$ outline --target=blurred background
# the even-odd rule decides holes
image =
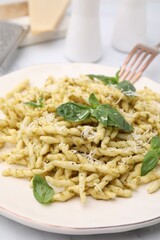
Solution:
[[[76,7],[73,8],[73,3],[80,0],[29,0],[28,2],[21,0],[0,0],[0,20],[18,24],[24,28],[27,29],[23,38],[18,44],[18,48],[11,60],[7,62],[7,65],[1,75],[13,71],[26,67],[39,64],[54,63],[62,63],[77,62],[77,58],[70,58],[66,53],[67,46],[69,50],[69,54],[71,53],[70,49],[73,50],[74,54],[80,54],[70,46],[75,46],[74,40],[70,38],[67,43],[67,36],[69,29],[73,33],[76,27],[73,25],[71,29],[71,15],[73,18],[74,10],[77,16]],[[85,13],[82,29],[84,29],[85,23],[89,23],[93,17],[97,17],[100,25],[95,25],[95,30],[93,27],[91,32],[93,43],[98,34],[100,39],[101,49],[97,47],[97,51],[99,51],[99,58],[95,59],[87,59],[84,54],[84,58],[78,58],[82,62],[94,62],[105,65],[113,66],[119,68],[123,62],[129,50],[127,47],[128,40],[126,41],[125,32],[129,33],[134,31],[132,24],[136,24],[136,31],[143,22],[144,33],[140,30],[145,35],[145,43],[151,47],[160,42],[160,0],[98,0],[98,2],[95,0],[81,0],[83,4],[87,3],[92,5],[92,7],[87,6],[88,12]],[[160,57],[158,55],[145,72],[144,75],[160,83]],[[79,49],[82,53],[87,37],[85,32],[77,39],[81,43],[84,39],[83,46]],[[0,49],[2,52],[2,46],[4,39],[10,39],[8,32],[5,37],[1,37],[7,29],[0,33]],[[93,4],[98,4],[99,10],[94,9]],[[120,46],[122,42],[124,42],[124,47]],[[84,9],[85,8],[81,8],[81,15]],[[132,10],[132,14],[126,15]],[[16,5],[21,4],[19,7]]]

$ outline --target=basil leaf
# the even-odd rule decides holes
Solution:
[[[151,148],[153,149],[157,149],[155,150],[160,149],[160,137],[158,136],[156,136],[152,138],[151,143]]]
[[[24,102],[24,104],[29,106],[33,108],[40,108],[44,107],[44,98],[42,97],[40,98],[39,98],[37,102],[31,102],[33,101],[29,102]]]
[[[38,99],[37,104],[40,106],[38,107],[42,107],[40,108],[44,107],[44,98],[42,97]]]
[[[94,117],[105,126],[109,126],[116,127],[125,131],[126,132],[131,132],[133,129],[134,128],[130,125],[128,123],[124,118],[117,110],[106,104],[105,104],[97,107],[96,109],[92,110],[91,115]]]
[[[124,118],[118,111],[107,104],[100,104],[93,92],[89,97],[89,101],[92,106],[91,107],[81,104],[74,103],[72,102],[68,102],[59,106],[56,111],[58,115],[62,116],[67,120],[73,122],[81,121],[90,118],[91,116],[94,117],[105,126],[111,126],[116,127],[125,131],[126,132],[130,132],[134,129],[133,128]]]
[[[120,79],[119,74],[121,69],[120,69],[116,72],[115,76],[117,80],[118,81],[119,81],[119,77]]]
[[[126,80],[125,80],[121,82],[119,82],[119,77],[120,79],[119,74],[120,70],[118,71],[117,72],[114,77],[110,77],[102,75],[95,75],[91,74],[87,75],[90,79],[94,80],[95,78],[103,82],[104,84],[109,85],[114,84],[116,87],[117,88],[121,90],[125,95],[130,96],[134,96],[138,95],[136,93],[136,89],[133,85],[133,84]]]
[[[33,192],[34,196],[37,200],[38,201],[41,203],[47,203],[51,202],[52,198],[53,198],[54,192],[53,188],[50,187],[44,178],[38,175],[35,175],[33,179]]]
[[[113,84],[117,84],[119,79],[118,80],[117,76],[113,77],[102,75],[98,75],[90,74],[88,75],[87,75],[90,79],[95,80],[93,79],[97,79],[103,82],[104,84],[109,85]]]
[[[107,106],[109,113],[109,118],[108,123],[110,126],[114,126],[119,128],[125,131],[125,132],[129,132],[133,131],[133,127],[127,122],[123,116],[124,115],[122,115],[115,109],[107,105]]]
[[[64,117],[64,119],[69,120],[67,121],[75,122],[84,120],[89,118],[90,117],[90,113],[91,111],[90,107],[86,106],[82,104],[79,104],[71,102],[66,102],[68,103],[63,104],[58,107],[56,111],[57,111],[57,114]]]
[[[24,104],[29,106],[33,108],[38,108],[37,103],[33,102],[24,102]]]
[[[119,82],[116,86],[116,88],[120,89],[125,95],[130,96],[136,96],[137,94],[136,93],[136,89],[133,84],[126,80],[125,80],[121,82]]]
[[[100,105],[100,104],[94,93],[92,93],[89,97],[89,102],[92,107],[95,108],[99,105]]]
[[[92,109],[91,114],[91,116],[96,118],[97,120],[103,124],[103,125],[108,126],[107,124],[108,122],[108,110],[107,112],[101,104],[100,107],[99,105],[96,109]]]
[[[141,176],[144,176],[156,167],[158,163],[158,155],[156,151],[155,150],[151,150],[149,151],[148,151],[146,155],[145,155],[142,163],[141,172]]]

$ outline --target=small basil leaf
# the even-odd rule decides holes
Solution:
[[[93,116],[100,122],[105,126],[109,126],[116,127],[125,131],[126,132],[130,132],[134,129],[133,128],[124,118],[117,110],[106,104],[99,106],[91,112],[92,117]]]
[[[44,178],[38,175],[35,175],[33,179],[33,192],[34,196],[37,200],[38,201],[41,203],[47,203],[51,202],[52,198],[53,198],[54,192],[53,188],[50,187]]]
[[[115,76],[117,80],[118,83],[119,81],[119,77],[120,79],[119,74],[121,69],[120,69],[116,72]]]
[[[44,98],[42,97],[38,99],[37,104],[40,106],[38,107],[42,107],[40,108],[44,107]]]
[[[153,149],[157,152],[159,157],[160,157],[160,136],[156,136],[152,138],[151,143],[151,149]]]
[[[42,97],[40,98],[39,98],[37,102],[31,102],[33,101],[29,102],[24,102],[24,104],[29,106],[33,108],[40,108],[44,107],[44,98]]]
[[[158,155],[156,151],[155,150],[152,150],[148,151],[144,157],[142,164],[141,171],[141,176],[144,176],[156,167],[158,163]]]
[[[108,123],[110,126],[114,126],[119,128],[125,131],[125,132],[129,132],[133,131],[133,128],[125,119],[117,110],[109,106],[107,106],[107,107],[109,111],[109,115],[108,113],[109,118]]]
[[[156,149],[160,148],[160,137],[158,136],[154,136],[151,141],[151,147],[152,149]]]
[[[118,83],[118,81],[117,77],[113,77],[102,75],[98,75],[91,74],[87,75],[90,79],[95,80],[93,79],[97,79],[101,81],[105,84],[107,85],[116,84]]]
[[[24,102],[24,104],[29,106],[33,108],[37,108],[40,107],[36,104],[38,103],[33,102]]]
[[[92,93],[89,97],[89,102],[92,107],[95,108],[100,104],[94,93]]]
[[[108,111],[105,109],[104,108],[101,104],[100,107],[99,105],[96,109],[92,109],[91,114],[92,117],[94,117],[105,126],[108,126]]]
[[[116,88],[120,89],[125,95],[130,96],[136,96],[136,89],[133,85],[133,84],[126,80],[125,80],[121,82],[119,82],[116,86]]]
[[[71,102],[66,102],[68,103],[63,104],[58,107],[56,111],[57,111],[57,114],[64,117],[64,119],[65,119],[72,122],[76,122],[84,120],[89,118],[90,116],[90,111],[91,113],[90,107],[86,106],[82,104],[79,104]]]

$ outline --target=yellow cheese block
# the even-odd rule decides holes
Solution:
[[[70,1],[71,0],[29,0],[29,10],[31,29],[32,33],[38,33],[42,32],[53,31],[54,30],[61,19]]]
[[[0,20],[4,20],[16,18],[28,15],[28,6],[27,2],[23,1],[21,2],[16,2],[10,3],[4,4],[6,3],[0,3]]]

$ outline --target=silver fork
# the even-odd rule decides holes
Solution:
[[[123,80],[127,80],[133,83],[137,81],[140,77],[144,71],[152,61],[160,52],[160,42],[159,44],[154,47],[156,48],[151,48],[142,44],[139,44],[134,47],[128,55],[123,64],[119,73],[120,79]]]

